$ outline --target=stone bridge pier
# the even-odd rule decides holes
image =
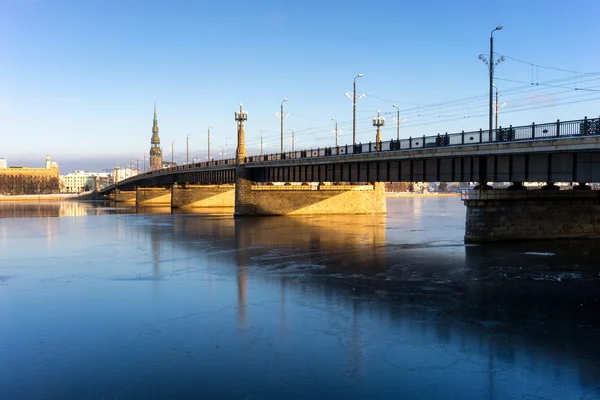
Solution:
[[[497,242],[501,241],[520,240],[583,238],[600,238],[600,191],[593,191],[584,184],[577,186],[572,190],[560,190],[551,183],[539,190],[527,190],[521,185],[516,184],[512,190],[474,190],[463,194],[463,200],[466,207],[465,243]]]
[[[138,187],[136,191],[136,205],[140,206],[151,207],[158,207],[171,206],[171,189],[162,187]]]
[[[116,189],[114,195],[114,201],[119,203],[123,202],[126,203],[135,203],[136,201],[136,192],[135,190],[127,191]]]
[[[214,185],[204,184],[174,184],[171,189],[171,206],[174,208],[188,208],[221,207],[234,207],[235,203],[235,185],[229,184]]]

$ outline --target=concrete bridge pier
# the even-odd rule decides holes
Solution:
[[[115,189],[114,200],[116,202],[135,203],[136,201],[136,191],[125,191],[117,189]]]
[[[216,207],[234,207],[235,203],[235,186],[231,184],[217,185],[188,184],[187,183],[182,185],[174,184],[171,189],[171,208],[193,208]]]
[[[158,207],[171,206],[171,188],[158,187],[146,188],[138,187],[136,191],[136,205],[150,207]]]
[[[382,214],[386,212],[385,183],[374,183],[358,185],[335,185],[325,182],[315,185],[257,185],[247,176],[242,175],[248,170],[236,173],[236,191],[235,214],[239,216],[276,215],[305,215],[328,214]]]
[[[466,207],[465,243],[497,242],[501,241],[576,238],[600,238],[600,191],[586,190],[582,184],[582,189],[568,190],[555,190],[552,184],[545,190],[519,190],[518,184],[516,189],[502,190],[474,190],[463,193],[463,200]]]

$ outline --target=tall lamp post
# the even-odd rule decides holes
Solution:
[[[506,104],[505,102],[501,104],[499,104],[499,91],[496,85],[493,85],[493,87],[496,91],[495,104],[494,102],[495,112],[495,128],[496,134],[498,133],[498,129],[499,109],[503,108]]]
[[[399,142],[400,134],[400,124],[404,122],[407,119],[400,119],[400,111],[398,107],[395,104],[391,106],[397,109],[397,117],[394,119],[397,124],[397,139]]]
[[[335,122],[335,129],[333,132],[335,135],[335,144],[336,150],[338,147],[338,134],[339,136],[338,124],[337,120],[335,118],[331,118],[331,120]],[[337,150],[336,151],[337,153]]]
[[[354,79],[353,86],[353,94],[352,98],[353,108],[353,145],[357,144],[356,143],[356,104],[357,100],[356,93],[356,79],[359,78],[363,77],[363,73],[357,75]],[[360,99],[365,96],[362,93],[359,98]],[[348,93],[346,93],[346,97],[350,97]]]
[[[296,151],[295,150],[295,148],[294,144],[296,139],[295,138],[295,134],[293,129],[291,128],[288,129],[291,131],[291,135],[292,134],[290,139],[292,144],[292,152]]]
[[[489,62],[482,53],[479,55],[479,59],[489,66],[489,141],[491,142],[493,138],[493,79],[495,66],[504,60],[503,56],[494,63],[493,42],[493,33],[504,28],[502,26],[498,26],[493,30],[491,31],[490,38],[490,49]]]
[[[281,103],[279,117],[280,115],[280,132],[281,136],[280,141],[280,147],[281,145],[280,152],[283,153],[284,151],[284,137],[283,135],[284,125],[283,121],[286,116],[284,113],[283,103],[289,101],[286,97]]]
[[[210,163],[211,160],[210,149],[210,129],[215,126],[211,125],[208,127],[208,140],[207,147],[207,159]]]
[[[172,157],[171,157],[172,159],[171,161],[172,165],[170,166],[173,166],[174,160],[174,145],[175,141],[173,139],[171,149]]]
[[[372,118],[373,124],[373,126],[377,128],[376,143],[376,151],[381,151],[382,149],[382,142],[381,127],[385,125],[385,118],[380,116],[380,112],[378,109],[378,116],[374,118]]]
[[[186,139],[186,165],[190,164],[189,163],[189,136],[192,134],[187,134]]]

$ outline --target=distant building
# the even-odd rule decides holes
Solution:
[[[61,192],[68,193],[77,193],[85,191],[95,190],[109,184],[111,174],[107,173],[88,172],[86,171],[77,170],[72,173],[61,176]]]
[[[139,169],[127,168],[120,168],[117,164],[114,168],[113,181],[113,183],[117,183],[123,180],[137,175],[141,173],[140,172]]]
[[[0,158],[0,169],[8,168],[7,167],[7,160],[4,156],[4,158]]]
[[[149,171],[161,169],[163,167],[162,156],[162,151],[160,147],[159,129],[157,121],[156,102],[154,105],[154,114],[152,131],[150,155],[150,166]]]
[[[0,195],[44,194],[49,194],[58,193],[60,183],[58,165],[56,162],[50,162],[50,157],[47,155],[46,160],[45,168],[32,168],[19,166],[11,167],[7,167],[5,157],[3,160],[4,167],[0,167]]]

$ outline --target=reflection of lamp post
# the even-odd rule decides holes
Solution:
[[[490,57],[489,62],[482,53],[479,55],[479,59],[483,62],[489,66],[489,141],[491,142],[493,139],[492,133],[493,125],[493,79],[495,66],[501,62],[505,60],[503,56],[499,58],[496,62],[494,62],[493,45],[493,33],[504,28],[502,26],[498,26],[493,30],[491,31],[490,38]]]
[[[357,100],[356,95],[356,79],[364,76],[362,75],[364,74],[359,74],[354,78],[353,89],[353,95],[352,99],[353,107],[353,143],[355,146],[356,142],[356,104]],[[363,94],[362,93],[359,97],[360,100],[365,95]],[[349,93],[346,93],[346,96],[350,98]]]
[[[382,142],[381,127],[385,125],[385,118],[380,116],[380,112],[378,109],[378,116],[374,118],[372,118],[373,124],[373,126],[377,128],[376,143],[376,151],[381,151],[382,149]]]
[[[210,130],[213,126],[214,125],[210,125],[208,128],[208,141],[207,154],[207,158],[209,162],[211,160],[210,151]]]
[[[400,111],[398,107],[395,104],[391,106],[397,109],[397,116],[394,120],[397,124],[397,140],[399,140],[400,134],[400,124],[404,122],[407,119],[400,119]]]

